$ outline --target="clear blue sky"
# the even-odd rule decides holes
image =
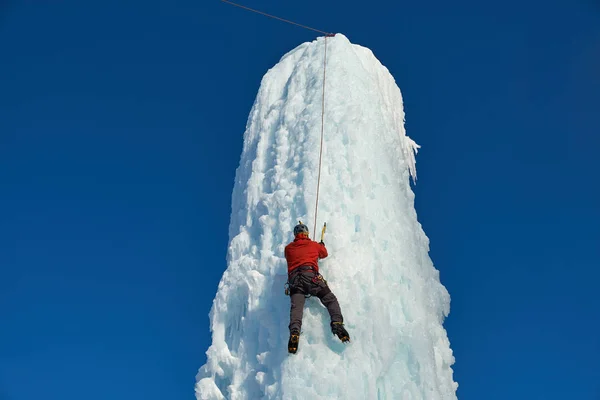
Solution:
[[[216,1],[3,1],[0,8],[0,400],[192,399],[195,374],[210,343],[208,314],[225,264],[231,195],[246,119],[263,75],[285,52],[315,37],[312,33]],[[287,2],[248,0],[245,4],[325,30],[344,33],[352,42],[369,47],[394,75],[405,96],[408,134],[423,146],[418,158],[417,212],[431,243],[431,255],[453,300],[446,326],[457,361],[454,367],[460,400],[531,399],[600,399],[600,310],[598,283],[600,276],[600,5],[596,0],[408,2],[317,1]]]

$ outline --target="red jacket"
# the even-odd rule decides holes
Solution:
[[[292,272],[295,268],[302,266],[313,266],[318,273],[318,259],[322,259],[328,256],[327,250],[324,244],[317,243],[306,237],[300,236],[296,236],[293,242],[289,243],[285,248],[284,254],[288,265],[288,274]]]

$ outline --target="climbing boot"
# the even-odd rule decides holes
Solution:
[[[299,332],[295,330],[291,332],[290,331],[290,335],[288,343],[288,352],[294,355],[297,351],[299,340]]]
[[[333,322],[331,323],[332,333],[336,335],[337,335],[340,340],[345,343],[350,341],[350,338],[348,333],[344,327],[344,326],[342,322]]]

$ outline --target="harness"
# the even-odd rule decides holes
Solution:
[[[321,281],[326,282],[322,275],[320,274],[314,266],[306,265],[308,266],[301,266],[294,269],[288,276],[288,280],[284,286],[285,290],[284,291],[286,296],[289,296],[291,292],[291,289],[295,289],[301,292],[306,292],[298,285],[298,281],[301,277],[300,271],[307,271],[311,270],[315,273],[311,281],[313,284],[317,284]],[[305,298],[311,297],[311,293],[305,293]]]

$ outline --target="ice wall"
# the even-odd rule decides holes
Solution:
[[[316,298],[307,300],[298,354],[287,355],[289,299],[282,293],[287,271],[282,249],[292,238],[292,227],[301,219],[313,232],[321,126],[321,109],[325,37],[303,44],[285,55],[264,77],[245,129],[244,144],[233,192],[227,263],[210,315],[213,342],[207,352],[207,361],[197,374],[196,399],[391,399],[455,399],[456,384],[452,376],[453,355],[442,323],[449,310],[450,297],[428,255],[429,242],[417,220],[409,177],[416,177],[414,156],[418,146],[405,133],[402,95],[392,76],[369,49],[351,44],[344,35],[327,38],[327,62],[324,139],[317,232],[325,221],[328,227],[325,240],[330,256],[321,262],[321,271],[339,300],[353,343],[344,345],[330,333],[328,314]]]

